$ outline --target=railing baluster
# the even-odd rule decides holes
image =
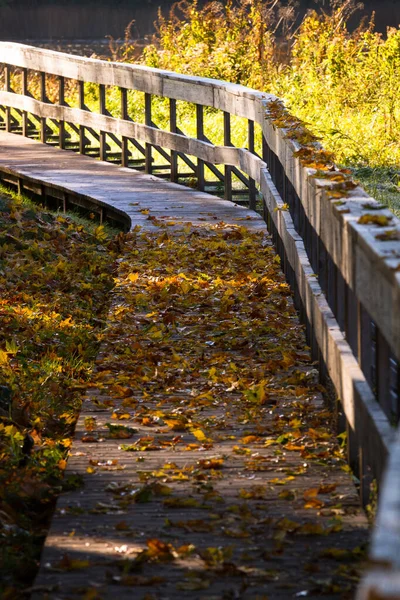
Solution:
[[[81,110],[85,110],[85,98],[84,85],[84,81],[78,81],[78,89],[79,107]],[[79,128],[79,151],[81,154],[85,154],[86,139],[85,138],[85,127],[81,125]]]
[[[65,106],[65,80],[63,76],[59,76],[58,83],[58,101],[60,106]],[[65,125],[65,121],[60,119],[59,124],[59,147],[63,150],[65,147],[66,138]]]
[[[99,84],[99,110],[101,115],[106,115],[106,89],[104,84]],[[100,160],[105,161],[107,160],[106,133],[104,131],[100,131]]]
[[[354,355],[358,358],[358,310],[357,301],[355,295],[350,286],[346,284],[345,286],[346,292],[346,319],[345,332],[347,340],[352,350]]]
[[[10,78],[10,66],[5,64],[4,69],[4,87],[5,91],[9,92],[11,91]],[[5,117],[6,131],[9,132],[11,131],[11,109],[10,107],[6,107],[5,112]]]
[[[196,131],[197,139],[204,140],[204,108],[202,105],[196,104]],[[198,158],[197,163],[197,168],[198,190],[204,191],[205,187],[204,166],[204,161]]]
[[[345,282],[340,270],[338,268],[337,272],[336,283],[336,291],[335,289],[336,297],[336,318],[340,327],[342,331],[344,331],[345,325]]]
[[[28,95],[28,69],[23,67],[22,72],[22,93],[25,97],[26,96]],[[27,111],[24,110],[22,113],[22,134],[24,137],[28,137],[28,115]]]
[[[257,193],[255,180],[249,177],[249,208],[252,210],[256,210],[256,201]],[[255,150],[254,121],[248,119],[248,150],[254,154]]]
[[[126,88],[120,87],[121,113],[121,117],[124,121],[129,119],[128,112],[128,97]],[[122,145],[121,150],[122,152],[121,163],[123,167],[129,167],[128,137],[122,136]]]
[[[145,93],[145,124],[148,126],[152,126],[152,97],[150,93]],[[146,142],[145,147],[145,172],[152,174],[152,145]]]
[[[373,388],[373,373],[372,369],[373,355],[372,347],[373,343],[372,338],[372,322],[370,317],[359,301],[358,303],[358,354],[360,366],[371,388]]]
[[[377,397],[380,405],[390,420],[393,421],[394,414],[391,400],[390,379],[390,349],[385,339],[377,327],[376,336],[376,366],[377,388]]]
[[[40,98],[41,102],[45,103],[47,102],[46,85],[46,74],[44,71],[40,71]],[[46,143],[46,117],[40,117],[40,139],[42,143]]]
[[[338,287],[338,270],[332,259],[330,255],[327,256],[328,267],[327,290],[327,296],[328,302],[333,313],[336,318],[337,312],[337,296],[336,291]]]
[[[177,117],[176,100],[171,98],[169,101],[169,108],[170,128],[171,133],[177,133]],[[178,181],[178,153],[172,149],[170,157],[171,158],[170,169],[170,181],[174,182]]]
[[[230,165],[225,165],[224,170],[225,175],[224,190],[224,198],[227,200],[232,200],[232,169]],[[231,146],[231,126],[230,113],[225,111],[224,112],[224,146]]]

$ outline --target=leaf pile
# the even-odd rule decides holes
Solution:
[[[34,575],[46,525],[53,508],[55,495],[60,491],[66,454],[81,402],[80,398],[98,350],[100,328],[106,315],[108,294],[113,284],[112,273],[114,258],[111,246],[105,246],[107,236],[101,227],[88,232],[70,218],[45,212],[5,194],[0,197],[0,495],[0,595],[4,598],[15,598],[19,595],[12,581],[25,587]]]
[[[329,427],[331,416],[323,404],[315,370],[277,258],[266,234],[218,223],[209,229],[187,226],[180,229],[159,225],[159,232],[134,231],[128,234],[120,262],[112,309],[84,409],[73,458],[73,467],[86,469],[84,495],[69,496],[57,527],[67,530],[74,529],[74,512],[91,514],[90,531],[100,532],[91,540],[93,565],[103,564],[102,570],[88,571],[87,576],[101,596],[111,594],[108,584],[118,585],[121,596],[137,585],[152,586],[150,598],[270,598],[304,596],[350,598],[359,570],[357,563],[367,534],[344,459],[344,451]],[[129,439],[114,440],[110,432],[110,423],[137,430]],[[77,592],[74,579],[65,575],[62,585],[66,598]],[[79,533],[73,544],[84,546],[88,539]],[[110,466],[94,460],[95,455],[109,458]],[[121,475],[103,472],[121,466]],[[58,546],[69,546],[67,537]],[[78,590],[89,595],[92,589]]]

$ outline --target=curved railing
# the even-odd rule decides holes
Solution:
[[[295,294],[295,301],[305,323],[314,358],[319,361],[321,377],[331,381],[340,402],[338,420],[348,433],[348,458],[353,471],[359,479],[362,499],[367,502],[371,481],[381,481],[400,413],[399,388],[400,336],[400,223],[393,215],[351,182],[347,173],[333,166],[328,155],[313,142],[296,120],[289,116],[275,97],[240,86],[216,80],[181,75],[137,65],[122,64],[78,57],[2,41],[0,48],[5,90],[0,93],[0,108],[3,112],[5,129],[88,154],[169,177],[173,181],[192,179],[200,190],[220,191],[223,185],[225,197],[262,210],[282,261],[282,266]],[[392,536],[393,527],[398,528],[400,509],[400,482],[393,490],[389,482],[399,480],[400,437],[398,433],[382,494],[371,556],[385,561],[400,582],[400,536]],[[194,103],[197,138],[184,136],[178,121],[177,102]],[[152,109],[154,96],[169,98],[169,131],[162,130],[154,123]],[[223,112],[223,145],[215,145],[205,135],[207,121],[216,111]],[[247,120],[247,150],[232,145],[231,115]],[[144,93],[143,123],[134,122],[129,118],[128,99],[129,89]],[[111,116],[107,109],[106,90],[119,87],[121,119]],[[85,104],[85,85],[88,81],[98,86],[99,112],[90,112]],[[65,96],[66,78],[77,82],[79,107],[67,106]],[[50,104],[46,94],[47,77],[58,78],[58,100]],[[360,599],[372,598],[377,580],[370,575],[360,588]],[[32,76],[39,82],[38,97],[34,97],[29,87]],[[11,86],[18,78],[21,82],[19,92]],[[257,154],[257,135],[262,140]],[[140,153],[141,158],[134,158],[133,150]],[[162,159],[162,164],[156,164],[155,156]]]

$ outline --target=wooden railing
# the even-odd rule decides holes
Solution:
[[[368,500],[371,483],[375,480],[380,484],[400,415],[399,386],[400,336],[400,223],[393,215],[351,182],[347,174],[332,165],[315,142],[310,142],[298,122],[288,116],[276,98],[241,86],[215,80],[181,75],[142,66],[87,59],[21,45],[2,42],[0,46],[0,60],[3,65],[4,91],[0,92],[0,105],[5,129],[94,156],[168,177],[173,181],[186,181],[189,176],[201,190],[218,192],[223,184],[224,196],[262,210],[280,257],[283,269],[295,295],[295,301],[305,324],[314,359],[319,360],[322,381],[330,381],[340,402],[338,425],[347,431],[348,460],[359,482],[363,503]],[[400,485],[393,491],[387,483],[383,488],[372,555],[377,557],[391,531],[385,519],[400,527]],[[177,101],[195,104],[197,138],[188,138],[180,129],[177,117]],[[155,95],[169,100],[169,131],[159,129],[153,121],[152,108]],[[216,111],[223,113],[223,145],[215,145],[205,136],[206,122]],[[247,149],[232,146],[231,116],[246,119],[248,132]],[[135,90],[144,94],[143,123],[133,122],[128,115],[128,90]],[[119,88],[121,118],[110,116],[106,104],[106,89]],[[89,82],[98,86],[99,110],[91,113],[85,104],[85,84]],[[78,88],[78,108],[66,105],[65,91],[66,79],[75,81]],[[397,535],[384,559],[400,572]],[[50,104],[46,94],[46,78],[58,79],[58,101]],[[400,444],[397,440],[389,466],[398,482]],[[32,76],[39,80],[39,97],[34,98],[29,87]],[[370,580],[365,580],[359,598],[370,598]],[[12,82],[20,77],[20,90],[12,89]],[[261,140],[257,154],[255,139]]]

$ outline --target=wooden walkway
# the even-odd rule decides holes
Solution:
[[[135,375],[124,369],[123,352],[133,342],[114,314],[130,304],[133,291],[127,281],[115,293],[107,340],[100,351],[98,370],[84,402],[66,472],[66,478],[80,477],[83,485],[60,496],[31,598],[105,600],[111,598],[152,600],[183,599],[234,600],[282,600],[299,597],[338,599],[351,598],[357,575],[358,558],[368,536],[366,519],[359,507],[355,488],[335,445],[335,436],[326,435],[325,428],[328,416],[315,383],[315,373],[305,353],[302,331],[291,303],[281,318],[288,320],[291,341],[298,338],[298,362],[280,365],[282,377],[300,377],[304,394],[296,396],[292,388],[261,408],[256,422],[245,417],[247,408],[234,390],[213,382],[214,373],[199,373],[196,360],[212,361],[214,349],[213,335],[221,323],[203,323],[202,338],[197,335],[203,307],[194,307],[188,321],[176,335],[177,353],[186,339],[187,355],[180,358],[189,375],[178,385],[178,376],[166,378],[165,388],[156,394],[136,384]],[[260,216],[226,201],[140,173],[53,148],[0,131],[0,170],[26,181],[113,205],[130,216],[132,228],[138,225],[158,238],[162,233],[161,223],[190,223],[213,235],[216,223],[225,222],[220,231],[231,231],[238,226],[261,232],[266,228]],[[238,344],[231,358],[247,372],[263,367]],[[121,265],[127,265],[139,251],[146,257],[146,239],[134,239],[124,252]],[[133,427],[126,440],[111,436],[107,422]],[[97,382],[104,365],[116,380],[111,394]],[[157,362],[171,361],[171,349],[156,344]],[[182,406],[195,426],[180,425],[171,415],[182,415]],[[126,318],[142,323],[149,316],[129,309]],[[264,342],[271,347],[278,342],[272,337]],[[233,255],[238,238],[231,237]],[[117,420],[117,414],[126,414],[128,420]],[[155,420],[161,406],[164,417]],[[124,451],[125,444],[138,451]],[[179,313],[179,297],[174,310]]]
[[[132,228],[138,225],[149,230],[155,229],[145,211],[150,208],[152,218],[176,219],[180,221],[209,223],[214,224],[219,220],[239,224],[246,218],[246,226],[254,230],[264,229],[265,225],[262,219],[252,211],[247,210],[232,203],[181,185],[164,181],[157,177],[97,160],[37,142],[28,138],[0,131],[0,176],[2,171],[20,179],[23,186],[29,189],[34,182],[33,190],[40,192],[44,187],[44,200],[46,195],[53,195],[57,198],[67,197],[71,206],[86,202],[90,208],[90,199],[94,199],[101,208],[113,207],[117,213],[123,211],[130,219]]]

